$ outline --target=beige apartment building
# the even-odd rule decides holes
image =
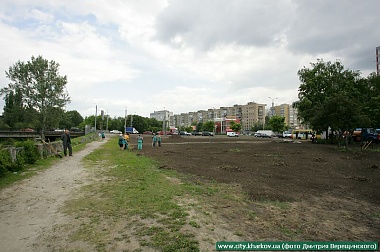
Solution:
[[[170,120],[170,124],[176,127],[186,127],[201,122],[212,121],[217,122],[225,121],[227,117],[230,119],[235,118],[241,122],[243,131],[249,131],[256,123],[263,124],[265,120],[265,108],[266,104],[259,104],[254,102],[250,102],[245,105],[235,105],[230,107],[210,108],[206,110],[200,110],[195,112],[191,112],[178,114],[171,116]]]
[[[252,127],[258,124],[262,125],[265,123],[266,109],[266,104],[260,104],[252,101],[244,105],[234,105],[229,107],[211,108],[204,110],[173,115],[173,113],[168,111],[156,111],[150,115],[160,121],[165,117],[171,127],[186,127],[209,121],[220,122],[225,122],[227,118],[231,119],[232,118],[239,120],[242,126],[242,131],[250,131]],[[268,114],[269,118],[272,114],[285,117],[285,122],[290,128],[295,129],[302,127],[297,116],[297,110],[288,104],[282,104],[269,109],[272,111]]]
[[[260,104],[253,102],[249,102],[245,105],[241,105],[241,120],[242,130],[245,131],[249,131],[256,124],[264,124],[265,122],[265,108],[266,104]]]
[[[289,126],[289,128],[296,129],[300,127],[301,126],[299,120],[297,116],[297,109],[292,107],[292,105],[286,104],[280,104],[282,105],[274,106],[274,115],[285,117],[285,124]]]

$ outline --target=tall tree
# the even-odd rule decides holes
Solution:
[[[368,115],[370,122],[370,126],[373,127],[380,127],[380,75],[378,75],[374,73],[372,73],[361,84],[365,88],[363,92],[365,94],[364,98],[362,102],[364,107],[364,112]]]
[[[334,63],[318,60],[317,63],[311,63],[311,68],[304,68],[298,71],[299,78],[301,82],[298,96],[300,100],[293,104],[298,110],[299,116],[314,129],[320,131],[327,130],[328,126],[341,133],[352,128],[356,125],[360,125],[368,121],[368,117],[363,112],[362,106],[363,92],[358,84],[362,81],[360,76],[360,72],[344,69],[344,67],[338,60]]]
[[[20,128],[25,126],[25,109],[23,108],[22,99],[22,95],[20,91],[18,90],[14,90],[16,91],[12,91],[5,95],[5,103],[3,117],[4,117],[4,121],[8,126],[9,128],[14,129]],[[33,126],[29,125],[27,126],[31,127]]]
[[[30,61],[24,62],[19,61],[9,68],[9,71],[6,72],[6,77],[11,81],[8,86],[0,90],[0,95],[6,95],[19,90],[22,94],[22,101],[23,105],[30,109],[35,109],[38,113],[38,125],[41,130],[41,137],[44,138],[44,132],[47,126],[47,122],[53,115],[49,114],[50,110],[55,107],[58,108],[63,108],[70,100],[69,96],[66,89],[67,77],[59,75],[59,64],[54,61],[48,61],[40,56],[36,57],[32,56]]]

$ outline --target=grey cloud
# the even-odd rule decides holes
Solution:
[[[206,50],[220,44],[226,44],[233,43],[245,45],[266,46],[275,42],[276,37],[283,32],[287,19],[284,9],[289,9],[288,3],[283,1],[268,1],[220,0],[204,1],[200,0],[192,1],[188,1],[174,0],[169,3],[168,7],[164,9],[156,19],[156,38],[162,42],[169,44],[174,37],[178,35],[182,37],[187,46],[196,48]]]
[[[293,3],[297,5],[295,18],[287,34],[287,39],[290,49],[294,53],[306,53],[314,55],[329,53],[346,58],[349,63],[358,68],[358,70],[371,67],[371,57],[373,61],[376,40],[380,45],[380,33],[377,31],[380,23],[379,4],[378,0],[370,0],[356,1],[352,0],[338,1],[321,0],[317,1],[307,1],[297,0]],[[369,53],[372,49],[373,53]]]

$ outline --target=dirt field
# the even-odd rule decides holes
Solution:
[[[151,147],[151,136],[144,136],[143,154],[158,160],[162,168],[175,170],[185,173],[194,174],[197,179],[208,181],[216,181],[238,186],[252,203],[239,206],[229,205],[228,201],[210,202],[226,220],[230,227],[240,231],[244,240],[296,240],[343,241],[380,241],[380,151],[361,151],[358,145],[352,146],[350,151],[338,150],[337,146],[315,144],[305,141],[297,142],[285,142],[281,139],[263,139],[246,136],[231,138],[224,136],[206,137],[198,136],[178,137],[163,137],[163,147]],[[251,218],[247,218],[247,211],[251,211]],[[132,136],[131,143],[135,141]]]

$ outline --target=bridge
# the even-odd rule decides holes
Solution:
[[[0,138],[40,138],[41,134],[40,132],[34,131],[16,131],[10,130],[8,131],[4,130],[0,130]],[[46,131],[45,133],[45,137],[50,139],[54,139],[59,138],[63,133],[64,132],[56,131]],[[83,136],[86,134],[83,132],[70,132],[70,136],[74,138],[79,136]]]

